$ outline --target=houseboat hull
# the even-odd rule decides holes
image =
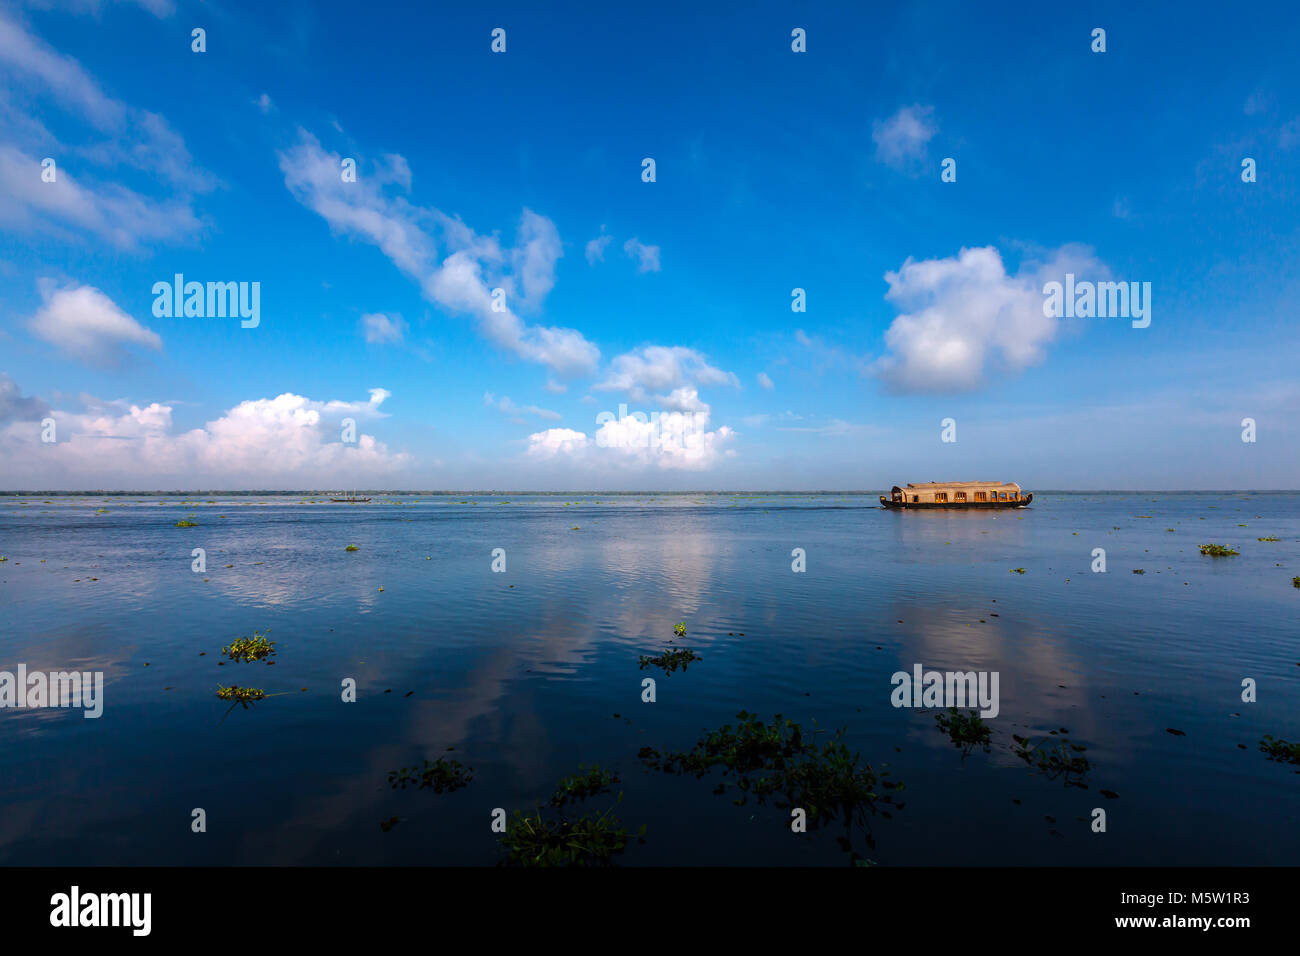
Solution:
[[[896,510],[1001,510],[1027,507],[1033,501],[1033,494],[1029,493],[1024,498],[1016,500],[941,502],[917,502],[895,501],[885,496],[880,496],[880,500],[885,509]]]

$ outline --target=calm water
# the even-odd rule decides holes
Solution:
[[[875,849],[856,848],[881,864],[1293,864],[1300,855],[1300,775],[1257,750],[1261,735],[1300,739],[1300,589],[1300,496],[1289,494],[1043,494],[1031,509],[995,514],[899,514],[881,510],[874,496],[376,497],[370,505],[311,504],[298,497],[0,499],[0,670],[102,670],[105,713],[95,721],[74,710],[0,710],[0,862],[7,864],[494,864],[500,858],[489,814],[541,803],[580,762],[619,770],[623,822],[648,834],[619,859],[622,864],[846,864],[835,829],[792,835],[787,812],[712,794],[717,779],[669,776],[640,766],[639,748],[684,749],[743,710],[847,729],[852,747],[905,783],[904,808],[873,822]],[[892,708],[890,674],[921,662],[927,669],[999,671],[1001,699],[990,752],[961,756],[926,711]],[[1010,750],[1012,733],[1038,738],[1064,726],[1092,764],[1085,791],[1035,773]],[[475,768],[471,785],[451,794],[390,788],[387,771],[447,753]],[[701,661],[673,674],[638,669],[638,655],[661,652],[679,620]],[[274,664],[217,664],[224,644],[267,627],[278,646]],[[215,696],[218,683],[265,687],[268,699],[234,711]],[[1092,834],[1086,821],[1097,805],[1109,812],[1108,833]],[[1205,558],[1198,544],[1229,543],[1240,556]],[[643,677],[657,677],[657,702],[641,703]],[[207,574],[191,571],[191,548],[206,549]],[[207,834],[190,832],[193,808],[207,811]],[[1244,677],[1258,682],[1258,703],[1240,701]],[[1089,572],[1096,547],[1106,549],[1108,573]],[[340,701],[340,682],[355,678],[358,702]],[[807,573],[791,572],[792,548],[806,550]],[[491,572],[494,548],[506,549],[506,573]]]

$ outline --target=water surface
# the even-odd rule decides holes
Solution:
[[[529,809],[583,762],[618,769],[622,821],[648,831],[618,862],[635,864],[845,865],[836,827],[792,835],[787,812],[712,794],[716,781],[646,771],[639,748],[683,749],[743,711],[844,728],[863,760],[905,782],[904,808],[872,822],[873,848],[854,837],[856,851],[883,864],[1293,864],[1299,855],[1300,775],[1257,750],[1262,734],[1300,739],[1300,589],[1300,496],[1292,494],[1036,494],[1032,508],[998,513],[890,513],[871,495],[407,495],[347,506],[301,496],[0,496],[0,669],[103,671],[106,684],[102,719],[67,710],[0,710],[0,862],[8,864],[493,864],[502,858],[490,827],[492,809]],[[936,726],[933,711],[892,708],[890,675],[918,663],[929,669],[999,672],[1001,700],[990,751],[963,756]],[[1039,739],[1065,727],[1092,765],[1082,790],[1036,773],[1012,753],[1012,733]],[[443,754],[474,767],[473,783],[450,795],[389,787],[388,771]],[[638,668],[638,655],[662,652],[679,620],[701,661],[673,674]],[[276,664],[218,664],[224,644],[269,627]],[[272,695],[248,709],[228,708],[215,689],[234,682]],[[1231,544],[1239,556],[1202,557],[1200,543]],[[1098,805],[1108,811],[1107,833],[1092,833],[1088,821]],[[191,833],[192,809],[206,810],[208,833]],[[644,677],[657,678],[657,702],[641,702]],[[1242,679],[1256,681],[1259,702],[1242,703]],[[1107,573],[1091,572],[1094,548],[1106,549]],[[341,702],[343,679],[356,680],[357,702]],[[792,549],[805,550],[807,572],[792,572]],[[206,572],[193,572],[193,548],[206,550]],[[493,549],[505,549],[505,573],[493,573]]]

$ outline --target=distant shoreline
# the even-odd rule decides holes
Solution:
[[[714,496],[827,496],[831,495],[874,496],[888,492],[886,488],[871,490],[699,490],[677,491],[649,490],[627,491],[593,490],[390,490],[360,489],[355,492],[358,496],[381,496],[404,497],[529,496],[676,497],[709,495]],[[231,490],[200,489],[158,491],[99,490],[66,491],[40,490],[0,490],[0,497],[196,497],[203,496],[248,497],[290,496],[329,497],[340,492],[319,490],[273,490],[269,489]],[[1299,489],[1047,489],[1035,491],[1037,495],[1148,494],[1175,495],[1208,494],[1244,494],[1259,495],[1300,493]]]

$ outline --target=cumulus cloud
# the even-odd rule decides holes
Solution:
[[[876,158],[895,169],[906,170],[913,169],[925,158],[928,144],[938,129],[933,117],[934,107],[915,104],[900,108],[893,116],[873,123],[872,137],[876,147]]]
[[[410,464],[406,453],[394,453],[370,434],[359,433],[356,443],[341,442],[341,423],[346,418],[372,422],[384,416],[379,408],[391,393],[375,387],[368,401],[318,401],[292,393],[241,402],[204,426],[179,433],[173,425],[173,407],[160,403],[97,402],[87,397],[84,411],[49,411],[57,423],[57,444],[41,444],[37,425],[19,420],[0,428],[0,451],[8,465],[3,479],[8,487],[157,489],[168,488],[331,487],[346,478],[353,482],[383,479]]]
[[[262,113],[265,115],[270,113],[274,107],[271,97],[266,93],[262,93],[254,102]]]
[[[767,390],[772,390],[774,387],[774,382],[766,372],[759,372],[757,376],[757,381],[761,387]]]
[[[646,400],[651,392],[663,393],[687,384],[702,385],[727,385],[739,387],[739,382],[734,373],[726,372],[709,364],[703,355],[695,350],[680,346],[647,346],[618,356],[613,359],[606,379],[593,387],[597,390],[627,392],[630,397],[639,401]]]
[[[671,411],[686,412],[708,412],[710,407],[700,399],[697,388],[686,386],[682,386],[665,395],[657,396],[655,400],[663,407]]]
[[[626,242],[623,247],[626,255],[638,261],[638,272],[660,272],[660,247],[641,243],[638,238],[634,237]]]
[[[126,356],[126,346],[136,345],[158,351],[163,346],[161,337],[125,313],[104,292],[89,286],[73,286],[57,290],[51,282],[45,281],[39,283],[43,304],[28,324],[31,331],[66,354],[89,364],[114,365]]]
[[[1042,287],[1045,277],[1062,277],[1066,271],[1103,276],[1105,269],[1086,249],[1065,246],[1047,265],[1026,265],[1014,276],[1007,273],[997,248],[962,248],[956,257],[918,261],[908,258],[897,272],[885,273],[889,289],[885,297],[901,311],[884,335],[888,352],[870,368],[897,392],[947,392],[968,390],[981,385],[990,366],[1015,373],[1041,361],[1058,331],[1059,320],[1044,315]]]
[[[728,446],[736,434],[728,426],[711,429],[708,405],[697,403],[700,411],[659,411],[652,415],[598,416],[598,426],[593,436],[568,428],[552,428],[530,435],[526,456],[535,461],[567,463],[582,470],[586,475],[649,470],[674,471],[702,471],[710,469],[735,452]]]
[[[361,316],[360,323],[367,343],[374,344],[402,344],[409,326],[400,315],[389,316],[381,313],[369,313]]]
[[[341,156],[325,150],[313,134],[300,129],[296,144],[278,154],[287,188],[298,202],[320,215],[334,232],[374,244],[406,275],[417,282],[426,298],[447,310],[474,315],[483,334],[495,344],[564,378],[596,371],[600,350],[575,329],[527,324],[517,311],[537,311],[554,284],[555,265],[563,252],[557,229],[549,219],[525,208],[518,224],[515,246],[504,250],[496,237],[478,234],[459,219],[431,207],[418,207],[401,195],[391,195],[385,185],[409,188],[410,174],[404,158],[389,154],[372,174],[360,174],[354,183],[340,181]],[[504,296],[494,296],[493,289],[503,289]]]
[[[577,430],[566,428],[551,428],[530,435],[527,453],[531,458],[550,459],[562,454],[571,454],[585,450],[589,443],[587,435]]]

